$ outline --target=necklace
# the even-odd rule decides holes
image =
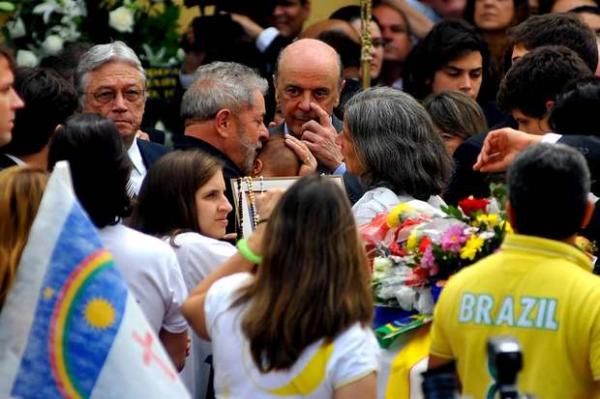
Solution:
[[[238,239],[243,237],[243,207],[242,202],[243,198],[242,185],[242,178],[237,178],[238,199],[237,218],[237,222],[236,231]]]
[[[255,200],[255,196],[253,186],[253,179],[250,177],[245,177],[245,179],[248,191],[247,196],[248,194],[248,199],[250,216],[250,220],[253,230],[256,230],[257,226],[257,222],[259,218],[258,212],[256,208]]]

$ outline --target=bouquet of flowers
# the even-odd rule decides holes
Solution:
[[[380,214],[370,223],[360,227],[361,237],[374,254],[372,280],[372,285],[375,301],[379,308],[392,308],[401,309],[401,321],[392,326],[383,326],[384,333],[390,332],[395,335],[416,327],[430,320],[434,305],[446,279],[461,269],[494,252],[500,245],[506,233],[512,231],[504,212],[495,198],[485,199],[468,198],[459,202],[458,207],[448,206],[439,210],[417,200],[399,204],[388,214]]]

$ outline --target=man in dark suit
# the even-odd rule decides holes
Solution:
[[[332,47],[321,41],[313,39],[301,39],[291,44],[283,50],[279,59],[274,77],[276,98],[284,117],[285,122],[269,130],[271,134],[286,134],[301,139],[308,147],[318,162],[318,170],[323,173],[345,176],[344,181],[349,198],[353,203],[362,196],[364,189],[358,178],[347,173],[340,146],[335,142],[344,125],[333,115],[334,108],[339,104],[341,91],[344,84],[342,77],[342,67],[339,56]]]
[[[184,135],[175,142],[175,149],[199,149],[223,161],[223,173],[226,185],[226,196],[231,204],[235,204],[230,179],[251,175],[257,153],[262,148],[262,142],[268,138],[268,132],[263,122],[265,111],[264,95],[267,90],[267,81],[248,67],[240,64],[228,62],[215,62],[200,67],[197,71],[198,78],[184,94],[181,106],[181,115],[185,122]],[[313,172],[316,168],[316,161],[306,146],[295,138],[293,143],[289,145],[305,163],[304,167]],[[235,232],[235,213],[230,212],[227,233]]]
[[[0,146],[7,144],[12,139],[12,129],[15,117],[16,110],[23,107],[24,103],[15,91],[13,87],[14,77],[13,72],[14,62],[12,56],[6,48],[0,45]],[[14,166],[15,162],[7,156],[2,155],[0,158],[0,169],[11,166]]]
[[[147,141],[137,139],[145,108],[146,92],[146,79],[144,70],[139,59],[132,49],[122,42],[116,42],[94,46],[83,55],[76,70],[75,83],[80,96],[83,111],[100,114],[112,120],[117,127],[132,163],[132,171],[130,179],[131,194],[137,194],[148,168],[161,156],[169,151],[166,147]]]

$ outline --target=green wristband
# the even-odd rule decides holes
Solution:
[[[236,245],[240,253],[245,259],[254,264],[260,264],[262,261],[262,256],[258,255],[251,250],[248,245],[247,239],[244,238],[239,240],[238,241]]]

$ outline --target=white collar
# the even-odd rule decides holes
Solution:
[[[143,161],[141,153],[138,145],[137,138],[136,137],[127,151],[129,157],[131,161],[133,167],[137,172],[141,174],[146,171]]]

